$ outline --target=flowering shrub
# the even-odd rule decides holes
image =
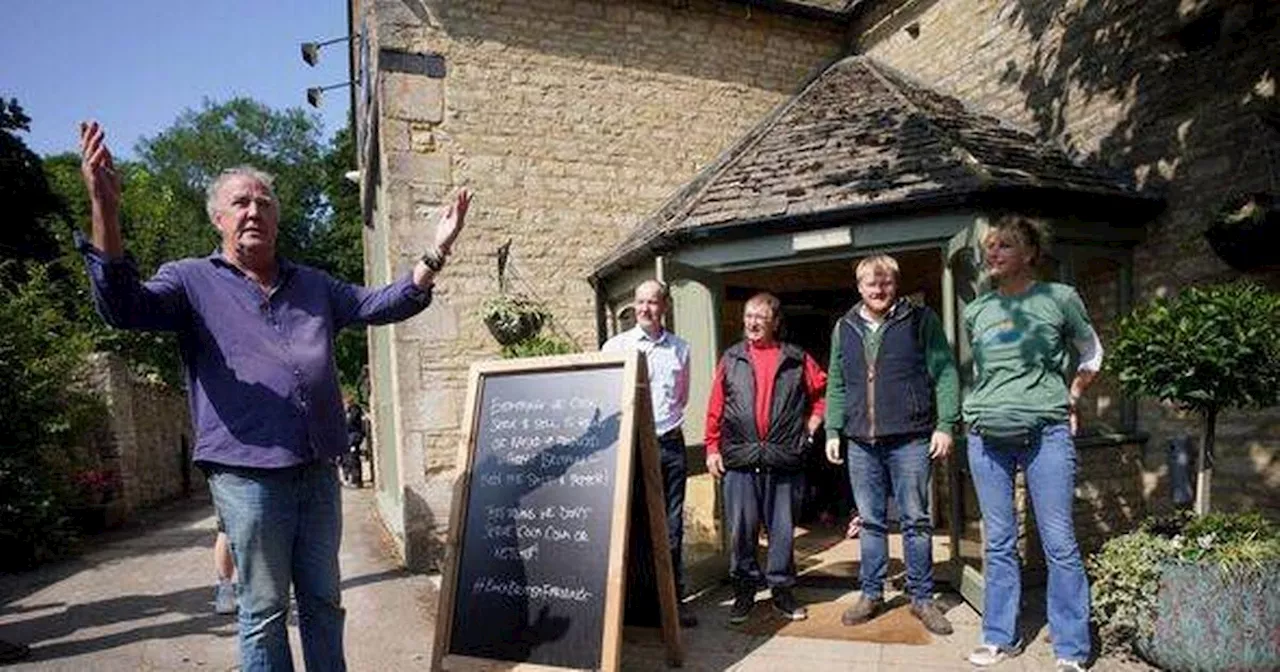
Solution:
[[[108,503],[114,499],[119,489],[119,476],[117,472],[110,469],[100,468],[98,469],[90,469],[77,473],[73,478],[73,483],[82,495],[86,503],[90,505],[99,505]]]
[[[1126,646],[1133,640],[1151,637],[1162,570],[1169,563],[1189,563],[1215,565],[1225,572],[1245,572],[1269,562],[1280,562],[1280,530],[1257,512],[1242,514],[1212,513],[1198,517],[1183,513],[1145,521],[1137,531],[1110,539],[1088,562],[1093,594],[1092,606],[1104,649],[1114,649]]]

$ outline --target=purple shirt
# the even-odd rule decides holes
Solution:
[[[90,276],[96,308],[109,325],[119,328],[177,332],[196,437],[194,460],[225,465],[264,468],[288,467],[341,455],[346,443],[346,429],[333,349],[336,332],[348,325],[385,324],[403,320],[421,312],[431,301],[431,292],[418,289],[409,275],[377,290],[344,283],[317,269],[281,260],[276,285],[269,294],[216,252],[206,258],[191,258],[163,264],[152,279],[143,283],[131,258],[109,260],[85,240],[80,246]]]

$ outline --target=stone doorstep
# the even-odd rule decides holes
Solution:
[[[733,599],[731,587],[719,584],[685,599],[699,619],[699,626],[683,631],[685,658],[683,670],[780,670],[801,669],[807,672],[859,670],[973,670],[965,658],[981,638],[981,616],[956,593],[945,591],[937,593],[937,599],[956,630],[947,637],[934,636],[930,644],[921,646],[775,636],[753,636],[727,625],[728,611]],[[658,629],[627,627],[623,633],[622,668],[629,670],[665,670],[665,652]],[[1054,658],[1046,624],[1028,638],[1027,647],[1020,656],[1000,666],[1000,670],[1052,670]],[[801,604],[829,601],[853,602],[860,591],[798,586],[794,591]],[[1141,661],[1109,655],[1094,661],[1094,672],[1152,672],[1156,669]],[[1023,618],[1043,623],[1044,589],[1027,589]],[[888,590],[885,597],[890,602],[903,596],[900,591]],[[770,599],[767,589],[757,592],[758,603]],[[756,608],[768,608],[768,604],[758,604]]]
[[[970,669],[964,658],[978,634],[980,617],[954,593],[941,593],[938,597],[957,631],[949,637],[933,637],[933,642],[925,646],[894,645],[871,642],[754,635],[745,633],[727,623],[728,611],[733,599],[731,587],[720,585],[705,590],[686,600],[700,621],[697,628],[684,630],[685,670],[738,669],[804,669],[810,672],[826,670],[872,669],[889,664],[906,668]],[[624,634],[623,669],[660,669],[665,653],[659,632],[653,628],[627,628]],[[853,603],[860,591],[798,586],[795,590],[796,597],[803,604],[833,601]],[[769,591],[764,589],[757,592],[757,609],[768,609]],[[886,599],[893,602],[902,596],[899,591],[886,592]]]

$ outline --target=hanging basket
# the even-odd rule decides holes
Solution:
[[[1204,233],[1205,238],[1216,254],[1232,268],[1242,271],[1250,271],[1279,264],[1275,241],[1280,231],[1280,213],[1272,196],[1266,193],[1245,193],[1229,199],[1218,212],[1215,221]]]
[[[539,333],[548,316],[545,310],[537,304],[524,298],[507,295],[500,295],[485,302],[483,309],[483,321],[493,337],[502,345],[507,346],[527,340]]]

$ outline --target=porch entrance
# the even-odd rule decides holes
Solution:
[[[704,468],[703,423],[713,370],[721,351],[741,338],[741,315],[746,300],[757,291],[771,291],[781,299],[786,338],[806,348],[825,368],[828,361],[832,326],[858,300],[851,262],[879,251],[892,253],[902,267],[899,292],[936,310],[956,356],[964,393],[971,368],[968,340],[959,317],[980,289],[977,246],[987,216],[976,213],[959,213],[899,220],[866,222],[845,227],[709,241],[692,244],[611,273],[598,284],[601,338],[631,326],[627,315],[633,289],[642,280],[655,277],[669,284],[673,300],[668,325],[691,344],[691,388],[684,429],[689,452],[685,536],[686,575],[691,586],[707,586],[726,577],[727,561],[719,488]],[[1130,305],[1132,293],[1132,244],[1142,236],[1140,227],[1073,219],[1054,223],[1058,239],[1046,259],[1041,278],[1064,281],[1078,288],[1096,324],[1112,324]],[[957,436],[953,456],[935,465],[931,507],[935,528],[935,578],[952,586],[981,612],[983,579],[981,516],[967,467],[963,437]],[[807,581],[850,580],[857,567],[857,542],[843,539],[852,503],[845,475],[815,451],[797,548],[798,568]],[[1112,441],[1133,426],[1136,408],[1105,380],[1092,385],[1081,419],[1085,431]],[[894,557],[901,561],[900,542],[890,539]],[[1090,441],[1081,435],[1077,447]]]
[[[825,370],[829,364],[832,331],[836,324],[859,299],[852,265],[867,252],[850,257],[721,273],[724,300],[720,303],[719,340],[723,347],[741,339],[742,315],[746,300],[758,292],[767,291],[777,296],[782,304],[783,339],[803,347]],[[845,587],[856,586],[860,543],[846,536],[854,507],[846,466],[828,464],[821,449],[814,453],[806,470],[806,493],[797,525],[796,560],[800,583],[819,584],[833,583]],[[893,252],[901,270],[899,294],[942,314],[943,292],[943,250],[936,247]],[[936,579],[945,582],[950,574],[945,571],[951,559],[949,487],[950,458],[935,465],[933,491],[935,529],[934,558],[938,568]],[[891,561],[890,576],[901,571],[903,558],[900,535],[894,530],[890,539]],[[891,504],[890,518],[897,517]]]

